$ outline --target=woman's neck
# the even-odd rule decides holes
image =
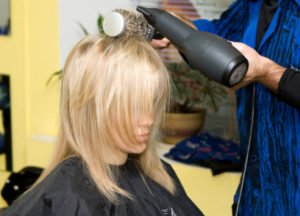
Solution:
[[[108,164],[113,165],[119,166],[125,164],[127,160],[128,156],[128,154],[119,150],[120,149],[115,148],[111,149],[108,153],[107,151],[106,157],[106,160]]]

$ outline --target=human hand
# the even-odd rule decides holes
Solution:
[[[151,44],[154,48],[159,49],[163,49],[168,47],[172,44],[171,43],[166,37],[162,38],[164,39],[158,40],[153,39],[151,42]]]
[[[263,61],[261,56],[252,48],[243,43],[237,42],[231,42],[232,45],[243,54],[248,61],[248,63],[249,63],[247,72],[245,76],[241,82],[235,86],[230,89],[235,90],[236,90],[250,83],[254,82],[258,80],[260,76],[264,76],[262,66],[264,64],[260,63]]]
[[[236,90],[250,83],[254,82],[258,82],[272,90],[272,91],[277,92],[278,84],[281,77],[286,68],[282,67],[266,57],[262,56],[253,49],[245,44],[237,42],[231,42],[233,46],[243,54],[247,59],[249,63],[248,70],[245,76],[241,82],[237,85],[230,89]]]

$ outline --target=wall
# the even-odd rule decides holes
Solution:
[[[27,154],[29,149],[34,149],[35,142],[30,139],[32,135],[40,133],[55,134],[57,130],[58,102],[58,87],[46,88],[46,81],[52,72],[59,69],[59,53],[58,30],[58,1],[51,1],[25,0],[23,1],[11,0],[11,36],[0,36],[0,57],[1,61],[0,66],[0,72],[6,74],[10,74],[11,84],[12,133],[14,170],[18,170],[29,163],[31,154]],[[44,149],[45,145],[39,144],[39,148]],[[39,149],[36,149],[36,155],[39,155]]]
[[[1,49],[0,56],[1,61],[0,68],[0,72],[5,74],[9,74],[12,88],[11,89],[11,100],[12,118],[12,122],[13,140],[14,144],[13,153],[15,158],[18,157],[19,161],[15,163],[16,167],[20,167],[21,163],[23,165],[25,161],[24,153],[25,151],[25,145],[21,142],[24,142],[25,138],[25,115],[26,105],[25,101],[26,95],[24,78],[25,80],[25,65],[24,50],[25,39],[24,24],[25,20],[23,19],[25,14],[24,7],[24,1],[20,2],[12,0],[11,5],[11,25],[15,27],[11,31],[11,36],[0,36],[0,45]]]
[[[28,85],[28,110],[26,114],[28,118],[27,125],[27,139],[28,150],[26,156],[26,163],[29,165],[46,165],[47,157],[53,148],[53,144],[48,142],[42,142],[34,140],[33,137],[39,134],[56,135],[59,124],[58,118],[59,114],[58,108],[59,104],[59,86],[58,82],[50,84],[49,87],[45,84],[52,73],[60,69],[59,64],[59,52],[58,1],[50,1],[28,0],[26,11],[28,12],[28,25],[26,31],[29,39],[25,42],[26,46],[27,79]]]
[[[61,46],[60,47],[60,62],[61,66],[63,65],[67,56],[71,49],[84,35],[78,24],[79,23],[83,25],[87,30],[91,34],[98,33],[97,26],[97,19],[100,14],[105,15],[112,10],[116,8],[123,8],[128,10],[130,9],[134,9],[128,0],[110,0],[109,3],[104,0],[89,0],[87,5],[86,1],[78,0],[59,0],[59,26]],[[70,10],[70,5],[73,7]]]

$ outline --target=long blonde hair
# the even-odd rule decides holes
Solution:
[[[118,186],[116,182],[116,173],[112,172],[111,168],[106,159],[108,150],[115,141],[111,129],[114,125],[127,145],[139,145],[134,138],[132,123],[136,117],[146,113],[156,113],[153,126],[146,150],[134,159],[142,173],[148,176],[175,195],[174,184],[156,153],[155,145],[158,131],[164,115],[169,94],[169,78],[168,73],[157,53],[148,42],[133,38],[113,38],[97,35],[89,35],[83,39],[73,48],[65,64],[62,77],[61,100],[61,125],[54,155],[49,165],[39,180],[39,182],[62,161],[72,156],[78,156],[84,161],[90,175],[100,192],[112,202],[118,203],[117,194],[123,195],[132,198],[130,194]]]

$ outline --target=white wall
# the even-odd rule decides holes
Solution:
[[[190,1],[194,6],[197,10],[201,17],[206,19],[211,20],[219,17],[222,12],[229,7],[229,5],[235,0],[190,0]]]
[[[122,8],[132,10],[132,5],[130,4],[130,0],[59,0],[59,13],[60,47],[60,63],[62,68],[64,63],[67,56],[72,48],[84,35],[77,22],[79,22],[87,29],[89,33],[98,33],[97,28],[97,19],[100,14],[105,15],[112,10],[118,8]]]

